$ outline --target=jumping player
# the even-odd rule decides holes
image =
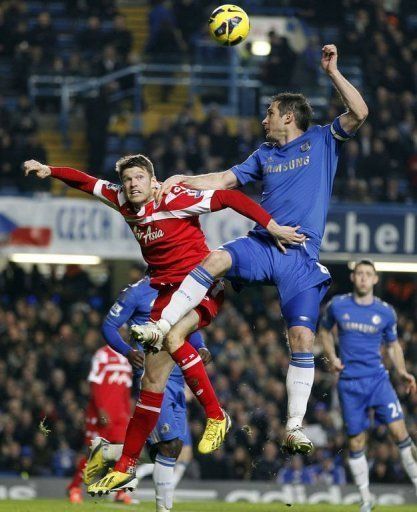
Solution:
[[[175,342],[172,327],[200,302],[216,278],[223,276],[247,283],[262,283],[276,286],[281,304],[282,313],[287,323],[291,357],[287,375],[288,413],[284,446],[291,452],[309,453],[314,446],[301,430],[314,378],[314,358],[312,350],[319,312],[319,305],[328,288],[330,277],[327,269],[318,262],[319,252],[340,151],[343,142],[349,140],[367,117],[368,108],[360,94],[337,69],[337,48],[333,45],[325,45],[322,50],[321,66],[330,78],[348,109],[330,125],[309,127],[313,116],[311,106],[302,94],[283,93],[273,97],[263,122],[267,141],[244,162],[226,171],[198,176],[173,176],[164,183],[157,196],[167,192],[178,183],[200,190],[209,189],[232,189],[257,180],[263,181],[262,205],[281,225],[302,226],[300,231],[308,237],[303,245],[289,246],[285,255],[277,249],[260,224],[246,236],[228,243],[213,252],[187,276],[167,307],[161,312],[161,321],[141,327],[136,334],[147,344],[167,336],[167,346]]]
[[[158,289],[158,295],[151,312],[151,320],[156,321],[183,279],[209,252],[197,215],[230,207],[263,226],[279,245],[304,242],[305,236],[297,233],[297,227],[279,226],[258,204],[236,191],[209,191],[201,192],[177,186],[158,203],[154,199],[154,193],[158,186],[151,161],[141,154],[122,158],[115,165],[123,186],[98,179],[74,169],[62,167],[49,167],[33,160],[25,162],[24,166],[26,175],[33,172],[40,178],[51,176],[59,179],[71,186],[96,196],[121,213],[141,246],[143,256],[149,267],[151,286]],[[111,474],[89,488],[92,493],[103,493],[130,487],[129,483],[133,480],[137,459],[148,436],[155,426],[160,412],[166,381],[175,363],[179,366],[188,385],[206,412],[207,424],[198,448],[201,453],[209,453],[220,446],[230,426],[230,419],[221,408],[198,353],[185,339],[192,332],[208,324],[216,315],[223,298],[222,282],[214,282],[203,301],[185,317],[180,327],[171,331],[172,339],[169,352],[148,353],[145,357],[146,372],[142,380],[141,395],[128,426],[122,455]],[[207,278],[202,272],[202,280]]]
[[[186,406],[183,376],[177,365],[172,371],[168,379],[158,421],[148,440],[149,451],[153,464],[142,464],[136,471],[136,478],[152,473],[156,494],[156,512],[165,512],[172,509],[174,491],[184,471],[184,463],[178,460],[180,456],[185,459],[189,451],[190,437],[187,423]],[[144,278],[122,290],[103,322],[102,333],[109,346],[111,351],[115,350],[130,362],[134,368],[134,380],[139,386],[143,373],[143,350],[141,346],[137,350],[123,340],[119,330],[124,324],[131,325],[144,323],[149,319],[151,307],[159,292],[151,287],[149,276]],[[116,446],[108,444],[106,435],[102,435],[105,439],[95,440],[85,471],[85,483],[89,485],[105,474],[110,466],[121,457],[122,445]],[[205,345],[200,332],[198,331],[190,335],[190,342],[197,351],[206,365],[211,359],[211,355]],[[123,432],[119,442],[123,442],[125,432]],[[124,427],[127,427],[128,418]]]
[[[378,424],[386,424],[399,449],[404,468],[417,490],[417,450],[407,431],[401,406],[381,359],[381,347],[384,343],[388,348],[388,353],[404,383],[408,392],[416,392],[416,382],[414,376],[407,372],[402,349],[397,337],[396,313],[391,306],[373,295],[373,289],[378,280],[374,265],[370,260],[362,260],[357,263],[351,275],[354,293],[335,296],[329,303],[321,323],[320,335],[325,353],[329,360],[331,370],[339,374],[338,390],[344,423],[349,440],[349,464],[355,484],[358,486],[362,501],[360,512],[369,512],[372,508],[373,504],[369,490],[369,468],[365,454],[366,432],[369,427],[369,411],[373,408]],[[340,356],[336,355],[333,331],[337,331]]]

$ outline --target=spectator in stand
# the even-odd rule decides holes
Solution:
[[[55,30],[52,24],[50,15],[48,11],[43,11],[38,16],[37,23],[32,29],[29,34],[29,40],[31,45],[35,47],[40,47],[45,55],[51,57],[54,53],[57,39],[57,35]]]

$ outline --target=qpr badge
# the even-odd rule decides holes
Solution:
[[[310,150],[311,149],[311,145],[310,141],[307,141],[303,144],[302,144],[300,148],[301,152],[306,152]]]

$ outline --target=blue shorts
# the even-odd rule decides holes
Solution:
[[[173,379],[168,379],[161,408],[161,412],[156,426],[149,436],[148,441],[151,445],[161,442],[166,442],[178,438],[186,444],[188,427],[187,425],[186,402],[185,398],[184,385]]]
[[[317,322],[320,303],[327,291],[330,284],[331,278],[327,268],[320,264],[317,259],[310,254],[305,245],[287,248],[287,254],[281,253],[272,240],[264,236],[258,236],[253,233],[224,244],[221,249],[228,251],[232,259],[232,266],[225,277],[235,282],[240,282],[244,284],[263,284],[276,286],[279,296],[283,315],[290,326],[290,319],[286,316],[285,306],[298,295],[301,299],[291,306],[291,317],[310,318],[313,311],[317,311],[316,318],[307,324],[302,322],[298,323],[291,322],[291,326],[298,325],[307,325],[314,330]],[[316,287],[318,291],[315,297],[309,297],[310,303],[304,312],[305,301],[302,296],[305,291]],[[312,299],[315,304],[310,304]]]
[[[387,372],[383,371],[375,376],[369,377],[346,379],[339,379],[338,386],[339,398],[345,427],[346,431],[349,436],[355,436],[368,429],[370,425],[369,413],[372,408],[374,411],[374,416],[376,424],[387,424],[404,418],[401,406],[396,393],[392,385]]]

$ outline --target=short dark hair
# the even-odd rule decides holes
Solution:
[[[125,156],[121,158],[116,162],[115,169],[119,176],[120,180],[122,180],[123,171],[129,168],[135,167],[139,167],[146,170],[150,177],[155,177],[154,167],[150,159],[146,156],[142,154],[138,154],[132,155]]]
[[[281,116],[289,112],[293,112],[295,119],[296,126],[304,132],[308,129],[313,117],[313,111],[311,105],[303,94],[299,93],[284,92],[273,96],[271,100],[273,102],[278,102],[278,108]]]
[[[372,267],[376,274],[376,270],[374,262],[370,259],[365,258],[355,263],[353,270],[354,273],[355,271],[359,265],[367,265]]]

